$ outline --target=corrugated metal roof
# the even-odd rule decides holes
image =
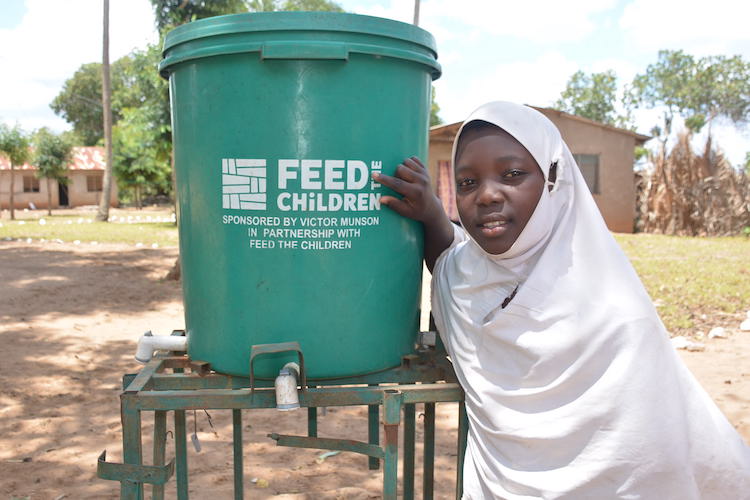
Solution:
[[[105,166],[104,147],[89,146],[91,147],[74,147],[72,153],[72,161],[68,168],[70,171],[79,170],[87,171],[104,170]],[[10,170],[10,161],[4,156],[0,156],[0,170]],[[17,170],[27,170],[31,171],[36,170],[36,167],[28,163],[14,168]]]

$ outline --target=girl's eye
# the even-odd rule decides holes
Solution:
[[[458,179],[456,184],[458,189],[465,189],[474,185],[477,182],[473,179],[469,178],[460,178],[462,179]]]
[[[522,170],[518,169],[511,169],[507,171],[503,174],[504,179],[505,178],[513,178],[521,176],[526,174],[526,172]]]

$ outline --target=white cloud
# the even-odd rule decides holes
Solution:
[[[722,54],[738,54],[750,57],[750,38],[747,24],[750,17],[750,3],[746,1],[730,0],[712,0],[708,3],[703,0],[634,0],[624,8],[620,25],[630,44],[644,50],[655,51],[662,49],[682,49],[689,53],[700,56]]]
[[[531,0],[520,2],[511,2],[492,0],[422,0],[420,10],[420,26],[428,30],[442,43],[455,39],[480,38],[499,36],[510,36],[535,43],[582,40],[596,28],[594,16],[610,10],[615,4],[615,0],[572,0],[565,2],[557,0]],[[358,7],[346,1],[342,4],[358,13],[393,19],[409,23],[413,20],[414,2],[410,0],[388,0],[377,4]]]
[[[451,31],[464,30],[468,27],[481,31],[483,36],[509,36],[536,43],[582,40],[595,29],[594,16],[610,10],[615,4],[614,0],[572,0],[568,1],[550,0],[533,0],[517,2],[511,2],[491,0],[424,0],[421,5],[427,25],[439,23],[443,29]]]
[[[437,97],[442,109],[441,117],[448,122],[461,120],[477,107],[483,103],[495,100],[507,100],[539,106],[549,106],[557,99],[569,76],[578,69],[577,64],[559,53],[560,52],[548,52],[533,60],[487,65],[487,70],[480,74],[462,75],[446,71],[445,79],[436,81]]]
[[[30,130],[42,124],[60,130],[62,122],[46,106],[59,93],[65,80],[73,75],[81,64],[102,61],[102,3],[89,0],[26,0],[26,14],[14,29],[0,29],[0,65],[3,76],[0,80],[0,117],[3,121],[12,123],[19,121],[22,126]],[[110,59],[113,61],[131,51],[158,39],[153,24],[153,13],[148,0],[112,0],[110,10]]]

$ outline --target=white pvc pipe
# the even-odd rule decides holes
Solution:
[[[139,339],[135,357],[136,360],[142,363],[146,363],[151,360],[156,350],[178,351],[185,352],[187,345],[187,337],[170,335],[154,336],[149,330]]]
[[[298,382],[300,368],[297,363],[289,362],[284,366],[275,380],[275,385],[277,409],[281,411],[287,411],[299,409]]]

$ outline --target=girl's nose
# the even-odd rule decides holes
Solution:
[[[494,182],[488,181],[481,184],[477,200],[480,205],[489,205],[505,202],[505,195],[501,185]]]

